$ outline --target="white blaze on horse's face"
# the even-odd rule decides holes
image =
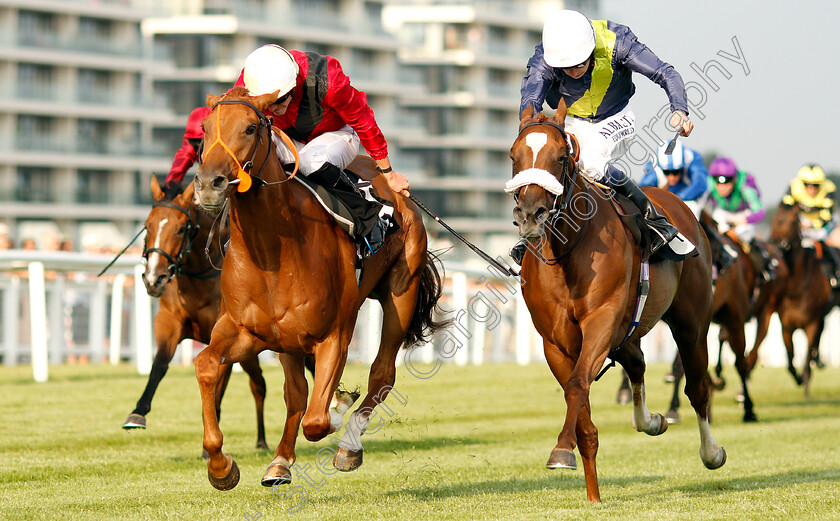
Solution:
[[[532,168],[535,168],[537,157],[540,151],[547,143],[548,138],[546,133],[532,132],[525,137],[526,144],[532,151]]]
[[[161,259],[161,255],[155,251],[149,255],[146,273],[156,274],[157,266]],[[169,219],[165,218],[159,222],[157,234],[155,239],[154,248],[159,249],[160,247],[160,241],[163,234],[164,227],[167,223]]]

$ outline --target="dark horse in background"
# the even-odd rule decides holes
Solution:
[[[655,205],[697,247],[699,255],[680,262],[664,261],[650,265],[650,291],[639,325],[622,345],[631,322],[640,281],[640,251],[634,239],[601,189],[579,175],[563,127],[567,108],[562,105],[551,119],[527,109],[522,115],[519,134],[511,149],[514,179],[509,189],[516,189],[517,174],[525,184],[517,189],[514,216],[520,235],[533,241],[522,262],[523,295],[535,326],[542,337],[548,366],[564,390],[567,408],[564,425],[546,465],[549,469],[576,468],[574,449],[577,445],[583,462],[588,500],[600,503],[596,466],[599,433],[592,421],[588,390],[609,356],[621,363],[631,378],[634,402],[633,425],[638,431],[657,436],[665,431],[668,424],[662,415],[649,413],[645,403],[644,359],[639,340],[661,319],[668,323],[686,367],[686,392],[697,415],[701,441],[700,457],[707,468],[714,469],[724,465],[727,455],[711,434],[708,419],[710,388],[706,339],[712,312],[711,256],[709,244],[692,212],[675,195],[652,187],[645,191]]]
[[[207,102],[214,109],[204,122],[203,161],[194,181],[201,207],[215,214],[228,205],[230,213],[230,243],[221,276],[222,310],[208,345],[194,361],[201,394],[204,426],[203,446],[208,453],[208,478],[215,488],[226,490],[237,486],[240,473],[232,457],[222,452],[223,437],[214,410],[220,371],[224,365],[249,359],[266,349],[278,352],[285,374],[284,394],[287,412],[283,436],[261,483],[266,486],[290,483],[299,428],[307,439],[315,442],[342,428],[342,419],[329,414],[330,401],[342,375],[359,308],[368,297],[378,300],[384,310],[379,350],[370,370],[367,395],[348,420],[348,427],[332,462],[337,469],[350,472],[362,464],[363,449],[358,439],[369,425],[372,410],[388,396],[396,377],[395,362],[400,346],[418,343],[445,323],[433,321],[433,313],[441,294],[441,283],[433,255],[427,249],[427,238],[419,208],[407,198],[393,192],[371,158],[358,156],[349,168],[371,182],[380,196],[392,202],[399,231],[388,236],[380,251],[365,260],[360,281],[355,278],[356,250],[353,240],[320,205],[303,184],[285,172],[274,150],[271,124],[262,112],[277,99],[276,93],[253,97],[244,88],[235,88],[223,97],[208,96]],[[315,356],[315,374],[310,403],[303,360],[306,355]],[[278,135],[295,151],[294,144],[278,129]]]
[[[715,368],[718,381],[712,383],[716,389],[723,389],[725,382],[722,376],[722,358],[724,342],[728,343],[735,357],[735,366],[741,380],[741,393],[744,409],[743,422],[754,422],[758,420],[748,389],[749,376],[757,360],[758,348],[766,336],[771,315],[778,304],[787,281],[787,270],[781,261],[776,271],[776,278],[765,284],[759,284],[759,273],[749,254],[744,250],[739,241],[723,233],[720,238],[738,255],[735,261],[716,279],[713,303],[713,321],[720,325],[718,361]],[[666,417],[671,424],[680,421],[678,410],[680,404],[678,388],[684,373],[678,352],[672,368],[674,387],[671,405]],[[756,339],[750,352],[746,353],[745,323],[754,316],[757,320]],[[700,216],[704,226],[718,226],[704,211]],[[777,250],[770,248],[771,255],[778,255]]]
[[[778,307],[777,313],[781,322],[783,337],[789,360],[788,369],[797,384],[804,387],[805,396],[809,396],[809,388],[811,377],[811,362],[818,359],[819,345],[825,322],[825,315],[840,302],[840,291],[832,290],[829,279],[822,268],[821,263],[814,248],[803,248],[798,207],[780,204],[772,222],[771,241],[779,247],[790,272],[788,283]],[[797,371],[793,362],[794,357],[793,334],[796,329],[801,329],[806,333],[808,340],[808,347],[801,375]]]
[[[153,397],[160,382],[165,375],[179,343],[185,339],[194,339],[207,344],[210,340],[210,334],[219,314],[221,297],[219,272],[217,268],[222,262],[221,240],[224,233],[210,214],[200,211],[193,202],[194,188],[190,183],[182,193],[163,192],[155,176],[152,176],[151,187],[154,204],[145,224],[146,234],[143,256],[147,261],[143,281],[150,296],[160,298],[160,308],[154,320],[154,336],[157,349],[147,385],[134,410],[123,425],[124,429],[145,428]],[[257,448],[268,450],[265,435],[263,412],[266,385],[257,357],[241,361],[242,369],[248,374],[257,412]],[[220,403],[231,374],[232,365],[225,365],[216,393],[215,416],[220,414]],[[209,244],[208,256],[203,250],[212,231],[217,239]]]

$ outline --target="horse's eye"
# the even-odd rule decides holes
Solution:
[[[186,231],[186,226],[182,226],[177,232],[177,235],[183,235]]]
[[[253,135],[256,131],[256,125],[254,124],[252,124],[247,127],[246,132],[245,130],[246,135]]]

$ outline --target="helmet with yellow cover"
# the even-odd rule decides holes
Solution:
[[[820,185],[826,180],[826,176],[823,170],[820,166],[813,164],[809,164],[801,167],[797,175],[798,179],[802,181],[803,184],[808,185]]]

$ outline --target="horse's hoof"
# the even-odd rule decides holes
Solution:
[[[744,404],[745,398],[744,393],[740,392],[735,395],[735,399],[736,403]]]
[[[671,408],[665,415],[665,419],[668,424],[678,424],[681,422],[681,418],[677,410]]]
[[[703,461],[703,462],[707,469],[713,470],[721,467],[725,464],[726,460],[726,452],[723,447],[720,447],[720,451],[716,460],[710,461]]]
[[[240,472],[237,465],[231,457],[231,468],[227,476],[220,478],[216,478],[208,471],[208,478],[213,487],[219,490],[230,490],[236,487],[240,478]]]
[[[256,443],[255,449],[267,452],[271,451],[266,441],[265,440],[261,440]]]
[[[745,413],[743,418],[743,422],[748,423],[755,422],[759,421],[757,416],[754,412],[750,411]]]
[[[554,448],[546,464],[546,469],[576,469],[576,457],[573,451],[566,449],[562,449]]]
[[[662,434],[667,431],[669,423],[664,416],[658,413],[652,414],[652,427],[655,426],[655,419],[658,418],[659,423],[659,427],[655,431],[645,432],[651,436],[657,436]]]
[[[669,373],[665,375],[663,379],[664,383],[668,384],[673,383],[675,382],[675,378],[673,374]]]
[[[621,389],[618,393],[616,400],[618,404],[623,405],[627,404],[632,403],[632,392],[628,389]]]
[[[128,417],[124,424],[123,423],[122,428],[127,430],[132,429],[146,429],[146,420],[144,416],[136,413],[131,413]]]
[[[355,470],[361,466],[363,462],[363,448],[360,448],[358,451],[345,449],[340,447],[334,456],[333,463],[334,467],[340,471],[347,472]]]
[[[285,462],[272,462],[267,469],[261,481],[261,484],[266,487],[272,487],[276,485],[283,485],[291,483],[292,479],[289,467]]]
[[[724,390],[726,386],[726,382],[725,379],[721,378],[719,379],[712,379],[711,384],[713,389],[717,391],[719,391]]]

